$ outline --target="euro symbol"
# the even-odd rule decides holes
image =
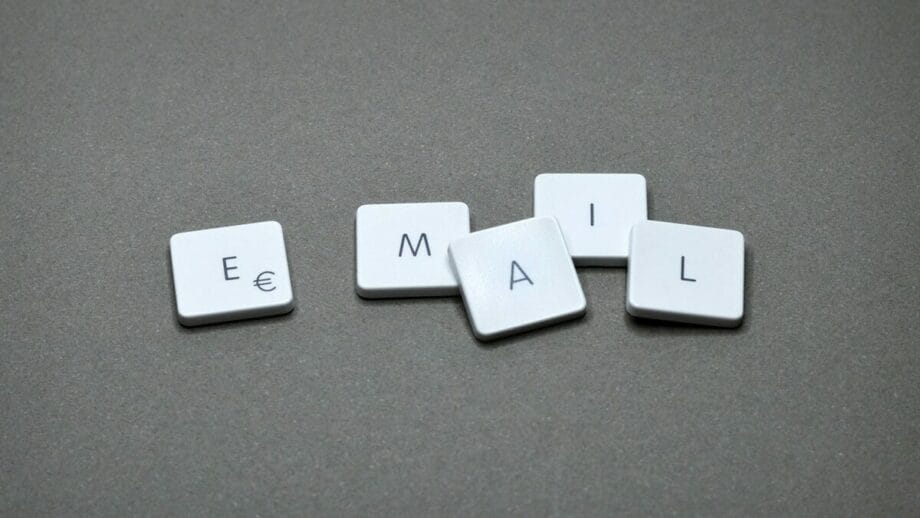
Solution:
[[[275,290],[276,286],[272,286],[272,281],[271,276],[276,274],[271,271],[264,271],[259,274],[254,281],[253,285],[263,291],[268,292]]]

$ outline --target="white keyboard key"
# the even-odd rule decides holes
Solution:
[[[555,217],[561,228],[569,251],[575,264],[579,266],[626,266],[629,248],[629,233],[634,223],[647,220],[647,199],[645,178],[638,174],[561,174],[550,173],[537,175],[534,182],[534,217]]]
[[[179,233],[170,238],[170,251],[179,323],[190,326],[288,313],[295,308],[282,229],[278,222],[264,222]]]
[[[466,309],[475,335],[480,339],[487,340],[551,324],[583,315],[586,307],[584,294],[558,225],[553,218],[532,218],[476,232],[450,243],[449,250],[451,261],[459,282]]]
[[[447,252],[449,242],[469,234],[469,208],[463,202],[439,202],[435,203],[414,203],[370,204],[359,207],[356,214],[356,290],[361,297],[374,298],[458,295],[457,281],[450,267]]]
[[[632,229],[629,265],[627,277],[627,311],[633,316],[725,327],[739,326],[743,317],[744,273],[744,239],[741,233],[733,230],[651,221],[637,223]]]

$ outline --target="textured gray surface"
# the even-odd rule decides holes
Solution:
[[[920,5],[916,2],[675,3],[467,5],[427,2],[384,7],[342,2],[307,4],[7,1],[0,3],[0,377],[0,514],[392,514],[496,515],[695,514],[903,515],[920,513],[920,348],[920,202]],[[612,269],[581,270],[590,313],[580,321],[484,347],[473,340],[459,299],[362,302],[353,289],[353,211],[365,202],[459,200],[469,204],[475,229],[529,216],[533,177],[542,171],[642,172],[649,182],[652,218],[740,229],[748,244],[747,322],[733,331],[634,322],[624,312],[624,271]],[[288,317],[187,330],[175,323],[166,242],[177,231],[277,218],[285,227],[299,307]]]

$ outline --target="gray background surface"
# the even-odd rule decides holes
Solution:
[[[920,216],[920,4],[913,2],[478,3],[324,4],[229,2],[4,2],[0,3],[0,340],[0,514],[181,514],[512,515],[687,514],[916,515],[920,509],[920,351]],[[362,302],[354,293],[353,212],[361,203],[442,200],[467,202],[475,230],[530,216],[533,176],[546,171],[639,172],[648,178],[652,218],[739,229],[748,242],[747,321],[736,331],[636,322],[625,315],[623,269],[581,269],[590,311],[584,320],[484,346],[473,340],[459,299]],[[174,232],[268,219],[284,224],[299,306],[290,316],[188,330],[176,324],[167,253]]]

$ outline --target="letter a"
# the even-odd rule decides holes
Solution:
[[[526,281],[533,285],[533,282],[526,273],[516,261],[512,261],[511,266],[511,272],[510,289],[513,290],[515,283],[520,282]],[[516,269],[522,277],[515,278],[515,273]]]
[[[426,248],[427,255],[431,256],[430,249],[426,233],[422,233],[419,238],[414,248],[409,238],[408,234],[403,234],[400,245],[398,256],[402,258],[404,247],[407,244],[413,256],[417,256],[423,242]]]

